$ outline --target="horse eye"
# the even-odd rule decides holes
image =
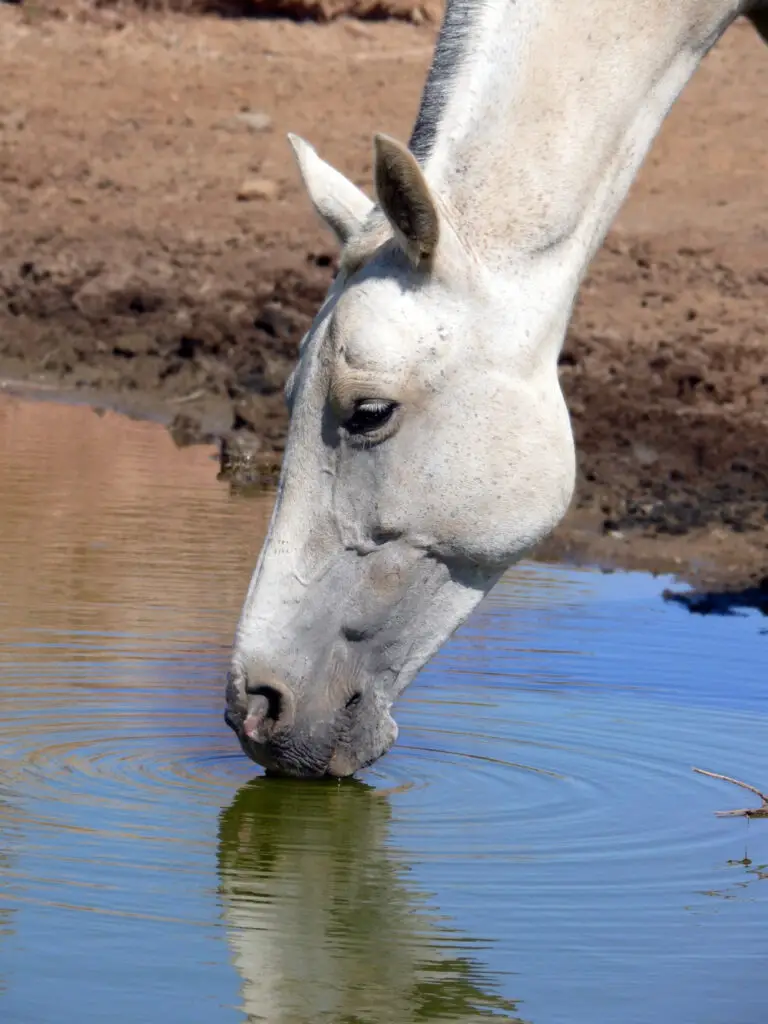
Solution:
[[[397,403],[384,400],[366,399],[357,402],[351,415],[344,424],[345,429],[352,435],[364,436],[381,428],[388,423],[397,407]]]

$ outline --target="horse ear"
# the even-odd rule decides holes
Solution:
[[[289,134],[288,139],[292,147],[304,185],[315,210],[332,231],[342,246],[359,230],[373,206],[372,201],[355,185],[321,158],[310,144],[295,134]]]
[[[440,223],[437,207],[420,166],[408,148],[387,135],[377,134],[374,139],[374,177],[377,200],[394,231],[399,243],[415,267],[431,261],[438,244]]]

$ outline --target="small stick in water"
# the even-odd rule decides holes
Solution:
[[[700,774],[727,782],[748,790],[755,794],[761,800],[762,806],[758,808],[749,808],[726,811],[715,811],[716,816],[724,817],[729,816],[743,816],[749,818],[755,818],[768,817],[768,796],[752,785],[728,776],[694,767],[693,771]]]

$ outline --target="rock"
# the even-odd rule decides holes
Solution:
[[[219,462],[220,468],[217,479],[229,482],[231,492],[242,494],[254,493],[259,494],[273,489],[278,481],[281,461],[280,456],[274,453],[261,451],[261,439],[238,427],[236,415],[233,429],[220,439],[219,448]]]
[[[156,346],[156,340],[151,332],[132,331],[121,334],[114,342],[112,346],[112,353],[123,358],[131,358],[152,353]]]
[[[272,118],[266,113],[262,111],[255,111],[248,110],[239,112],[234,119],[245,126],[254,133],[262,133],[271,130],[272,126]]]
[[[240,132],[244,129],[256,134],[266,133],[272,130],[273,120],[266,112],[250,110],[246,108],[228,119],[216,122],[213,126],[215,130],[230,132]]]
[[[181,448],[199,444],[208,444],[213,443],[215,439],[212,434],[204,430],[201,420],[196,416],[184,413],[177,413],[169,425],[168,430],[176,446]]]
[[[170,276],[166,267],[147,267],[142,269],[130,268],[107,270],[89,279],[73,296],[73,304],[88,320],[106,319],[114,315],[134,317],[141,314],[155,313],[163,307],[167,298],[165,288]]]
[[[279,187],[277,183],[269,179],[250,179],[242,184],[237,193],[237,199],[242,202],[257,200],[272,200],[278,197]]]
[[[648,467],[659,461],[659,454],[652,448],[638,441],[633,447],[633,453],[636,461],[643,467]]]

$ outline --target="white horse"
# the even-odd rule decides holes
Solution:
[[[702,59],[736,17],[745,13],[768,39],[768,0],[449,0],[410,146],[377,134],[374,167],[376,204],[299,138],[290,137],[311,202],[341,244],[341,269],[306,337],[286,393],[292,417],[273,517],[238,623],[225,714],[249,757],[272,771],[302,776],[349,775],[386,753],[398,734],[389,709],[397,696],[508,568],[556,527],[572,501],[576,460],[570,422],[559,384],[557,363],[576,292],[668,110]]]

